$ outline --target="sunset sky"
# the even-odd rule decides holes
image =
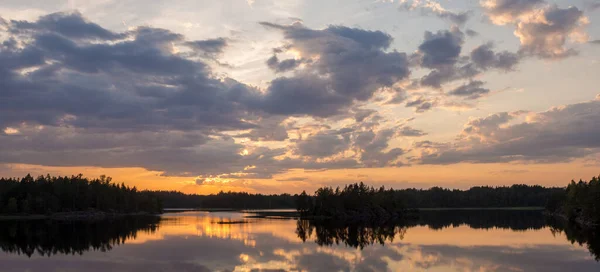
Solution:
[[[103,174],[140,189],[165,189],[204,194],[230,190],[269,193],[314,191],[317,187],[363,181],[372,185],[397,188],[442,186],[452,188],[466,188],[477,185],[508,185],[516,183],[562,186],[572,179],[588,179],[600,172],[600,0],[545,1],[541,0],[218,0],[147,1],[143,0],[3,0],[0,6],[0,176],[83,174],[93,178]]]

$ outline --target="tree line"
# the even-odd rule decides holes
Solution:
[[[76,176],[53,177],[49,175],[34,178],[30,175],[20,178],[0,178],[0,214],[50,214],[64,212],[91,211],[90,210],[115,213],[135,213],[139,212],[158,213],[162,212],[162,203],[160,199],[148,191],[139,191],[134,187],[130,187],[120,184],[113,183],[110,177],[102,176],[96,179],[84,178],[81,174]]]
[[[217,194],[206,195],[186,194],[176,191],[154,191],[150,193],[162,200],[164,207],[169,208],[193,208],[216,209],[292,209],[296,208],[295,199],[298,195],[282,194],[279,195],[275,194],[270,195],[262,194],[252,194],[245,192],[224,192],[222,191]]]
[[[496,187],[484,186],[474,187],[467,190],[447,189],[436,187],[428,189],[399,189],[374,188],[361,183],[351,184],[341,188],[326,187],[320,188],[310,195],[305,192],[301,194],[254,194],[243,192],[224,192],[208,195],[185,194],[177,191],[142,191],[120,184],[113,183],[110,177],[103,176],[97,179],[87,179],[82,176],[60,177],[42,176],[34,178],[29,175],[23,178],[0,178],[0,213],[7,214],[23,213],[40,214],[74,211],[85,211],[91,209],[102,211],[127,212],[157,212],[164,208],[191,208],[258,209],[298,209],[304,212],[311,207],[316,213],[325,215],[336,214],[340,211],[349,214],[366,212],[356,204],[364,203],[372,213],[385,213],[392,214],[401,209],[424,208],[489,208],[512,207],[543,207],[558,203],[564,199],[565,188],[547,188],[540,186],[519,185]],[[572,183],[569,187],[577,199],[583,199],[583,193],[574,193],[587,190],[582,183]],[[570,207],[578,207],[583,204],[578,200],[569,202]],[[571,210],[591,214],[595,212],[578,208],[568,208]],[[595,177],[593,184],[599,183]],[[586,184],[586,188],[593,185]]]
[[[587,182],[582,180],[575,182],[573,179],[562,193],[555,194],[551,199],[546,207],[547,210],[551,213],[565,217],[570,221],[585,225],[600,225],[600,177],[594,177]]]
[[[428,189],[383,189],[389,196],[393,195],[395,199],[400,199],[405,208],[492,208],[515,207],[544,207],[553,195],[563,192],[565,188],[548,188],[540,186],[518,185],[495,187],[485,186],[473,187],[467,190],[449,189],[435,187]],[[343,190],[342,188],[324,187],[311,194],[304,193],[300,194],[254,194],[243,192],[221,192],[209,195],[186,194],[176,191],[157,191],[151,192],[160,198],[166,208],[217,208],[240,209],[296,209],[299,197],[316,201],[317,194],[323,196],[335,194],[335,190]],[[354,186],[359,184],[351,184]]]
[[[552,197],[563,192],[564,188],[546,188],[541,186],[515,185],[508,187],[474,187],[467,190],[453,190],[436,187],[429,189],[407,189],[399,190],[387,189],[383,186],[377,189],[361,183],[347,185],[343,188],[321,187],[313,195],[309,195],[304,192],[297,197],[297,209],[303,216],[310,217],[318,216],[325,217],[364,217],[377,218],[402,217],[406,212],[416,208],[493,208],[516,207],[545,207]]]

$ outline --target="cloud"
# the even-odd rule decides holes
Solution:
[[[593,40],[589,42],[589,43],[597,45],[600,45],[600,40]]]
[[[466,29],[465,31],[465,35],[466,34],[470,37],[475,37],[479,35],[480,34],[476,31],[471,29]]]
[[[517,54],[506,51],[501,52],[497,53],[493,51],[494,45],[493,43],[487,43],[478,47],[471,51],[470,57],[472,62],[479,68],[483,70],[494,68],[506,71],[512,71],[519,61],[519,57]]]
[[[419,83],[423,86],[425,86],[437,88],[441,88],[443,84],[457,80],[468,78],[472,78],[480,74],[481,72],[474,63],[468,63],[466,64],[457,66],[453,65],[440,66],[421,78]]]
[[[388,129],[383,129],[375,133],[372,131],[365,131],[358,133],[355,137],[354,147],[360,154],[360,161],[367,167],[401,166],[403,164],[399,162],[393,162],[406,152],[400,148],[393,148],[386,151],[389,146],[388,142],[396,135],[397,131],[393,128]]]
[[[288,139],[288,126],[284,122],[287,117],[280,117],[276,116],[274,117],[269,117],[261,119],[256,123],[256,127],[247,132],[236,135],[233,137],[240,138],[248,138],[253,141],[283,141]]]
[[[584,16],[582,11],[575,7],[571,7],[564,9],[559,8],[556,6],[551,6],[534,14],[525,20],[519,22],[515,31],[515,35],[520,39],[521,45],[520,53],[550,59],[563,58],[578,53],[575,49],[566,47],[565,44],[569,39],[575,42],[587,42],[588,37],[583,27],[588,24],[588,19]]]
[[[429,135],[421,130],[415,129],[409,126],[405,126],[399,132],[401,136],[410,137],[419,137],[427,135]]]
[[[77,12],[71,13],[64,13],[55,13],[40,17],[36,22],[20,21],[10,21],[10,29],[12,34],[42,33],[46,32],[59,34],[65,37],[79,40],[84,39],[115,40],[124,38],[124,34],[120,34],[114,33],[84,19],[81,14]]]
[[[290,116],[312,117],[355,116],[363,120],[372,119],[372,113],[355,111],[355,103],[368,100],[381,88],[391,86],[409,75],[406,54],[388,50],[392,37],[382,32],[334,26],[319,31],[296,25],[284,26],[264,23],[282,31],[290,47],[313,61],[288,77],[275,78],[263,91],[229,78],[217,77],[209,65],[196,55],[200,53],[215,56],[222,53],[227,44],[226,39],[188,41],[183,35],[164,29],[145,27],[131,28],[125,32],[115,33],[90,22],[79,13],[52,13],[35,21],[4,21],[1,31],[3,40],[0,46],[0,143],[1,149],[0,162],[60,166],[139,167],[169,175],[197,177],[200,184],[207,178],[268,178],[293,168],[302,168],[311,170],[365,167],[356,157],[341,157],[324,161],[309,146],[324,140],[318,137],[299,144],[302,156],[291,155],[286,148],[263,147],[231,138],[248,138],[254,141],[286,141],[290,124],[286,121]]]
[[[274,71],[278,73],[286,72],[292,70],[293,70],[299,66],[303,62],[302,60],[292,59],[288,59],[281,61],[280,61],[276,55],[274,55],[266,61],[267,65],[267,66]]]
[[[197,178],[195,181],[196,184],[199,185],[203,185],[206,181],[206,179],[204,178]]]
[[[546,2],[543,0],[481,0],[481,5],[491,21],[495,24],[502,25],[513,23],[522,17],[522,16],[527,15],[532,12],[542,4]]]
[[[185,44],[194,50],[202,53],[208,56],[213,56],[211,57],[217,56],[223,53],[225,48],[229,45],[225,38],[216,38],[214,39],[201,40],[186,42]]]
[[[260,106],[270,114],[308,115],[327,117],[339,114],[348,111],[350,105],[357,101],[365,101],[370,99],[376,91],[383,87],[388,87],[408,77],[409,73],[407,54],[394,51],[386,52],[392,41],[391,36],[380,31],[370,31],[340,26],[331,26],[322,30],[315,30],[307,28],[298,22],[291,25],[281,25],[263,22],[263,26],[283,32],[285,39],[288,43],[287,49],[297,51],[305,61],[303,69],[297,71],[290,77],[280,77],[273,80]],[[290,70],[297,65],[296,61],[290,62],[281,67],[282,63],[277,59],[270,59],[271,67],[277,70]]]
[[[600,131],[600,101],[596,100],[590,101],[553,108],[547,111],[533,114],[527,117],[527,121],[519,123],[509,123],[515,121],[516,117],[521,116],[524,112],[506,112],[494,114],[487,117],[474,119],[467,123],[463,131],[459,136],[459,140],[451,144],[445,144],[434,146],[415,146],[422,149],[421,160],[423,164],[449,164],[463,162],[481,163],[504,162],[532,162],[539,163],[562,162],[580,158],[600,151],[600,142],[596,136]]]
[[[342,137],[338,135],[330,134],[316,134],[298,142],[297,145],[296,153],[302,156],[317,157],[327,157],[341,152],[347,149],[349,145],[347,141]]]
[[[463,12],[453,12],[445,9],[438,3],[434,1],[428,0],[400,0],[401,8],[408,11],[412,11],[419,8],[423,15],[428,15],[432,14],[442,19],[445,19],[457,25],[463,25],[467,22],[471,15],[471,13],[467,11]]]
[[[460,86],[447,93],[450,95],[464,97],[468,99],[477,99],[489,93],[490,91],[489,89],[483,88],[482,87],[485,83],[481,81],[471,81],[468,83]]]
[[[163,29],[142,27],[117,35],[129,37],[122,40],[100,40],[101,34],[95,34],[96,39],[93,43],[81,42],[68,38],[82,39],[82,34],[60,28],[48,27],[35,31],[28,29],[12,39],[19,39],[20,47],[5,46],[0,53],[0,75],[3,79],[0,107],[3,117],[0,126],[17,126],[22,123],[56,126],[73,126],[78,128],[124,130],[153,130],[176,129],[180,130],[241,129],[252,127],[241,119],[249,119],[249,110],[246,104],[237,102],[235,97],[250,97],[257,94],[253,89],[231,79],[222,80],[213,77],[210,68],[204,63],[186,58],[172,51],[173,44],[184,44],[183,36]],[[81,16],[77,13],[71,14],[60,14],[47,15],[59,21],[60,16],[69,18]],[[81,17],[79,20],[70,19],[63,22],[76,24],[86,21]],[[15,25],[11,24],[10,29],[20,29],[24,23]],[[108,31],[96,31],[88,34],[104,33]],[[21,69],[31,69],[26,73],[20,73]],[[47,20],[39,19],[36,26]]]
[[[598,1],[596,0],[595,2],[589,1],[586,4],[586,9],[589,11],[594,11],[600,8],[600,1]]]
[[[404,105],[407,107],[411,107],[415,108],[415,111],[419,113],[425,112],[431,109],[435,106],[436,106],[438,101],[427,98],[421,96],[413,100],[409,101]]]
[[[451,30],[438,31],[437,33],[426,31],[424,37],[424,42],[418,47],[419,52],[423,54],[421,64],[423,67],[430,68],[437,68],[446,65],[454,65],[458,60],[464,41],[464,35],[458,28],[454,28]]]

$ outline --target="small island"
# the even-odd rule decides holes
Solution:
[[[416,210],[407,209],[401,197],[392,189],[386,189],[383,186],[378,189],[367,186],[363,182],[347,185],[342,189],[338,188],[326,187],[319,188],[312,197],[303,192],[297,198],[297,209],[302,218],[311,219],[332,219],[357,222],[401,220],[413,216]]]
[[[69,220],[98,220],[117,216],[158,214],[162,212],[162,201],[155,195],[148,191],[138,191],[135,187],[131,188],[122,184],[113,183],[110,177],[102,176],[96,179],[84,178],[82,174],[69,177],[55,177],[48,175],[34,178],[30,175],[20,178],[0,178],[0,219],[46,219]]]

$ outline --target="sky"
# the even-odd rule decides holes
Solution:
[[[84,174],[89,177],[112,176],[115,181],[143,189],[179,191],[202,194],[233,190],[263,193],[296,193],[355,182],[397,188],[428,188],[434,186],[462,189],[482,185],[540,184],[546,186],[562,186],[573,179],[588,179],[600,173],[600,23],[600,0],[491,0],[445,1],[415,0],[223,0],[219,1],[67,0],[3,0],[0,6],[0,176]]]

